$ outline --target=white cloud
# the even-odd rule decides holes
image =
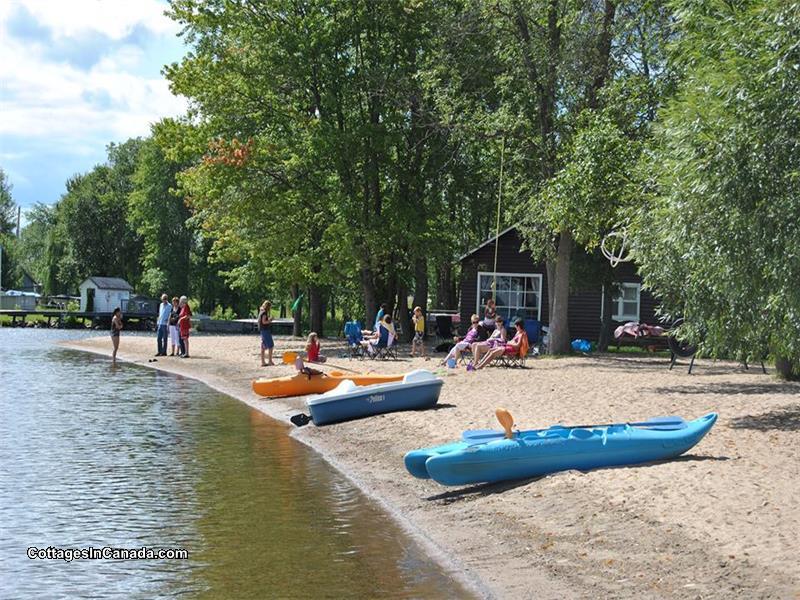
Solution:
[[[178,30],[178,25],[163,15],[166,6],[164,2],[157,0],[4,0],[0,5],[0,21],[4,21],[16,11],[22,8],[32,15],[40,25],[47,27],[58,37],[71,38],[90,32],[97,32],[117,41],[128,35],[137,26],[142,26],[158,35],[174,35]]]
[[[112,46],[87,70],[48,54],[47,41],[23,41],[7,34],[7,20],[21,5],[37,19],[37,23],[51,29],[57,35],[79,39],[90,30],[101,33],[110,38],[121,39],[136,26],[144,26],[154,35],[151,44],[173,42],[175,26],[163,13],[166,4],[152,0],[123,1],[57,0],[31,0],[24,2],[0,2],[0,80],[2,87],[0,94],[0,136],[20,136],[39,137],[68,142],[66,150],[77,147],[91,138],[105,139],[103,143],[149,134],[149,125],[161,117],[177,115],[185,111],[186,101],[171,94],[167,83],[158,72],[141,74],[145,51],[132,43]],[[11,153],[16,149],[3,148]]]

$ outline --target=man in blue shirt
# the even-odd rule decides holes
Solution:
[[[374,331],[379,331],[379,325],[386,313],[388,309],[388,305],[384,303],[380,305],[380,308],[376,316],[374,326]]]
[[[157,323],[157,344],[158,348],[156,356],[166,356],[168,340],[168,323],[172,307],[168,300],[167,294],[162,294]]]

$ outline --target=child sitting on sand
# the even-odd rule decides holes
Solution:
[[[411,357],[415,357],[415,352],[418,348],[420,356],[425,357],[424,337],[425,333],[425,319],[421,307],[418,306],[414,308],[412,319],[414,326],[414,337],[412,341],[411,354],[410,352]]]
[[[307,340],[306,349],[306,357],[309,362],[322,363],[326,362],[326,358],[320,354],[321,345],[318,336],[317,332],[310,332]]]

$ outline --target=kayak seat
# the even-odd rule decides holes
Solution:
[[[436,378],[431,372],[423,369],[419,369],[410,372],[406,374],[403,378],[403,383],[415,383],[435,380]]]

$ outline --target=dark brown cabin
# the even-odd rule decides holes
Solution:
[[[544,263],[536,263],[529,252],[521,249],[521,241],[514,227],[500,233],[498,238],[493,237],[460,258],[461,267],[460,314],[462,324],[469,323],[470,314],[476,313],[482,318],[486,300],[492,295],[491,286],[494,278],[495,244],[499,239],[497,254],[497,280],[495,297],[499,314],[507,318],[520,316],[538,320],[544,325],[549,324],[546,269]],[[650,293],[641,289],[641,280],[632,262],[618,264],[615,271],[622,286],[622,294],[615,298],[613,319],[620,323],[635,321],[652,324],[659,323],[655,313],[657,302]],[[602,289],[573,292],[569,299],[569,326],[571,339],[582,338],[597,342],[601,328]]]

